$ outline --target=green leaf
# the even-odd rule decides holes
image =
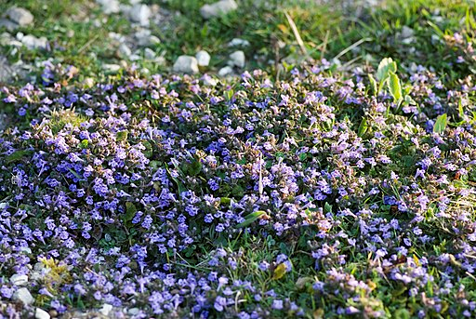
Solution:
[[[231,89],[228,90],[224,92],[226,100],[229,101],[231,101],[232,97],[233,99],[234,91]]]
[[[382,83],[386,78],[388,78],[390,72],[396,73],[395,72],[397,71],[397,67],[396,62],[393,61],[392,58],[384,58],[379,64],[376,76],[378,80]]]
[[[25,157],[32,154],[34,152],[31,150],[19,150],[21,151],[17,151],[5,157],[5,161],[8,163],[10,163],[17,162],[21,160]]]
[[[190,175],[194,176],[198,175],[201,171],[202,167],[202,163],[199,160],[195,159],[191,162],[191,163],[187,165],[187,171]]]
[[[245,221],[235,226],[238,228],[242,228],[245,227],[249,225],[263,216],[267,214],[266,213],[265,211],[256,211],[252,213],[245,216]]]
[[[378,92],[378,87],[377,82],[373,76],[374,75],[370,74],[368,75],[371,86],[374,94],[377,94]]]
[[[128,132],[126,131],[119,131],[121,132],[117,132],[116,136],[116,140],[119,141],[123,141],[127,140],[128,134]]]
[[[137,211],[137,209],[133,203],[131,202],[126,202],[125,207],[126,205],[126,211],[124,216],[123,214],[123,220],[124,222],[128,222],[132,220],[134,217]]]
[[[436,133],[440,134],[443,133],[446,127],[447,123],[447,115],[446,113],[439,116],[438,116],[433,128],[433,132]]]
[[[388,85],[389,90],[394,99],[395,102],[399,101],[402,97],[402,89],[400,83],[400,81],[398,77],[394,72],[390,72],[389,78]]]
[[[87,148],[89,144],[88,140],[85,139],[81,141],[79,145],[79,146],[81,149],[85,149]]]
[[[330,205],[327,201],[324,205],[324,211],[325,213],[329,213],[332,212],[332,205]]]
[[[367,119],[363,118],[359,126],[358,131],[358,136],[361,137],[366,133],[368,129],[368,125],[366,120]]]
[[[460,118],[463,119],[464,119],[464,111],[461,99],[460,99],[458,103],[458,113]]]

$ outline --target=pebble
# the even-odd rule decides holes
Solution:
[[[222,0],[212,4],[207,4],[203,5],[200,9],[200,14],[201,14],[203,18],[208,19],[226,14],[237,9],[238,7],[237,3],[233,0]]]
[[[105,316],[108,316],[112,310],[113,308],[113,306],[109,304],[105,303],[99,311],[99,312]]]
[[[139,314],[140,310],[139,308],[131,308],[127,311],[128,315],[135,316]]]
[[[122,43],[119,47],[119,51],[122,56],[125,57],[130,57],[132,53],[131,49],[124,43]]]
[[[10,281],[13,285],[20,286],[26,285],[28,283],[28,279],[29,279],[27,275],[26,275],[15,274],[10,277]]]
[[[151,60],[155,59],[156,55],[155,51],[153,51],[153,50],[149,48],[145,48],[144,51],[144,57],[149,60]]]
[[[211,58],[210,55],[207,51],[202,50],[196,53],[196,58],[199,66],[205,67],[208,66]]]
[[[230,59],[228,63],[231,66],[235,66],[241,68],[243,68],[245,65],[245,55],[243,51],[239,50],[234,52],[229,56]]]
[[[121,66],[117,64],[103,64],[103,68],[105,71],[112,72],[116,72],[120,70]]]
[[[35,300],[27,288],[20,288],[14,293],[13,298],[13,299],[21,302],[25,305],[29,305],[33,303],[34,303]]]
[[[223,77],[233,74],[233,70],[230,66],[226,66],[222,68],[218,71],[218,75],[222,77]]]
[[[235,46],[240,46],[245,47],[250,45],[250,42],[247,40],[246,40],[239,38],[233,38],[228,44],[228,46],[232,47]]]
[[[29,49],[46,49],[48,45],[48,41],[47,41],[46,37],[42,37],[38,38],[34,36],[30,35],[26,35],[21,37],[20,41]]]
[[[12,21],[21,26],[25,26],[30,24],[33,23],[34,17],[29,11],[23,8],[19,7],[13,7],[9,9],[8,9],[5,15],[8,18]]]
[[[194,74],[199,73],[198,64],[197,59],[196,58],[192,56],[182,55],[183,56],[179,56],[173,66],[173,71],[179,73],[185,73]]]
[[[117,0],[96,0],[96,4],[97,3],[102,6],[101,7],[102,11],[106,14],[116,13],[120,12],[120,2]]]
[[[35,313],[35,318],[38,319],[50,319],[50,314],[42,309],[38,308],[36,308]]]
[[[150,43],[151,31],[147,29],[141,29],[133,34],[137,42],[137,45],[140,46],[148,46]]]
[[[135,4],[130,10],[129,12],[130,18],[133,22],[137,22],[138,23],[142,26],[148,26],[149,24],[149,19],[151,14],[151,10],[150,9],[147,5],[143,4]]]

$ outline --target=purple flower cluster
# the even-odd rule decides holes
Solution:
[[[0,136],[0,270],[0,301],[13,304],[18,287],[8,280],[13,274],[28,274],[36,304],[63,313],[72,309],[71,300],[80,300],[96,308],[107,302],[117,308],[140,308],[135,318],[154,316],[267,318],[310,315],[322,308],[334,316],[356,314],[371,317],[386,317],[392,296],[401,296],[421,318],[435,314],[475,316],[476,298],[467,289],[476,289],[476,226],[474,214],[476,175],[476,134],[471,99],[475,96],[470,82],[458,89],[447,90],[434,73],[416,66],[406,78],[412,102],[400,108],[384,90],[375,96],[362,71],[346,77],[329,74],[326,61],[318,66],[293,70],[283,81],[273,82],[261,71],[245,72],[237,83],[220,83],[214,87],[205,86],[201,79],[154,76],[149,81],[132,74],[117,83],[101,84],[87,91],[63,88],[52,80],[62,75],[49,66],[44,74],[44,87],[2,88],[2,102],[17,109],[21,117]],[[432,129],[440,114],[449,114],[451,122],[442,133]],[[258,212],[259,218],[249,219]]]

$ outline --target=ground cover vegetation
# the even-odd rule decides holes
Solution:
[[[28,1],[22,4],[44,23],[42,28],[24,27],[23,32],[52,37],[71,29],[82,36],[58,39],[58,46],[36,50],[4,44],[1,51],[13,65],[15,58],[36,66],[30,75],[1,85],[0,110],[6,120],[0,129],[0,318],[40,317],[177,318],[472,318],[476,311],[476,192],[476,99],[474,37],[474,8],[469,1],[391,1],[363,7],[356,16],[355,7],[339,3],[281,2],[241,2],[237,10],[222,17],[205,21],[197,13],[204,1],[169,1],[158,4],[171,12],[166,24],[151,27],[162,41],[153,48],[171,64],[179,55],[205,49],[215,57],[209,67],[194,75],[175,74],[166,66],[144,59],[126,62],[118,72],[103,70],[102,65],[119,58],[108,45],[107,35],[87,28],[89,22],[70,20],[67,15],[86,11],[91,16],[104,18],[103,30],[127,33],[132,26],[122,16],[105,15],[95,4],[80,0],[68,7],[60,0],[45,9],[42,1]],[[236,36],[248,41],[246,67],[233,70],[238,76],[218,77],[213,73],[226,61],[228,42]],[[87,44],[94,37],[105,45]],[[183,37],[172,36],[181,29]]]

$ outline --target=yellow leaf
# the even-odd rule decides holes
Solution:
[[[324,310],[321,308],[317,309],[313,312],[313,318],[316,319],[322,319],[324,316]]]
[[[277,280],[278,280],[283,277],[286,272],[287,268],[285,264],[284,263],[280,263],[275,269],[273,273],[273,275],[272,279]]]
[[[279,24],[278,27],[283,33],[288,33],[288,29],[285,25],[281,24]]]

